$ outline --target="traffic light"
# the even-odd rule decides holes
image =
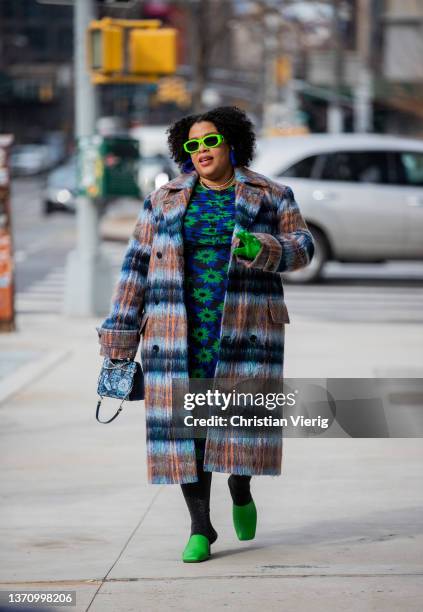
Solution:
[[[101,20],[91,22],[88,32],[88,61],[93,83],[125,83],[150,82],[157,79],[162,75],[173,74],[176,70],[176,39],[177,31],[173,28],[160,28],[161,20],[130,20],[105,18]]]
[[[191,94],[187,89],[185,80],[180,77],[165,77],[158,82],[158,88],[152,102],[161,103],[173,102],[180,107],[185,108],[191,106]]]
[[[123,29],[117,26],[110,20],[105,19],[101,21],[92,22],[89,31],[90,38],[88,47],[89,49],[89,59],[90,65],[93,71],[98,71],[107,74],[118,73],[122,72],[124,66],[123,57]]]
[[[160,29],[134,29],[130,31],[129,48],[129,72],[135,74],[171,74],[175,72],[176,68],[176,30],[172,28],[162,28]]]

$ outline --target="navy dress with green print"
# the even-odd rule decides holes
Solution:
[[[217,361],[222,312],[227,280],[227,273],[230,256],[231,239],[235,225],[235,185],[223,190],[207,189],[197,182],[185,212],[183,229],[185,270],[185,302],[187,310],[188,328],[188,359],[189,377],[194,378],[213,378]]]

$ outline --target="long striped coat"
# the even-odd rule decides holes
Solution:
[[[183,217],[198,177],[196,170],[188,174],[182,174],[146,196],[125,254],[119,281],[114,293],[109,315],[97,329],[101,346],[100,354],[114,358],[134,358],[141,343],[141,360],[144,372],[148,481],[152,484],[194,483],[197,479],[194,441],[164,435],[170,423],[172,412],[172,378],[188,379],[187,314],[184,298]],[[290,188],[276,183],[244,166],[235,167],[235,195],[236,213],[221,326],[220,345],[215,378],[240,380],[247,377],[283,378],[285,324],[290,322],[285,302],[281,273],[301,268],[309,263],[314,253],[314,243]],[[271,439],[232,437],[209,427],[205,449],[204,470],[237,474],[276,475],[281,474],[282,440],[280,436]],[[250,231],[262,242],[262,249],[252,262],[232,253],[240,242],[234,235],[242,229]]]

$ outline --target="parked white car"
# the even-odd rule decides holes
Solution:
[[[10,161],[12,174],[15,176],[31,176],[39,174],[46,171],[51,167],[50,152],[48,145],[40,144],[28,144],[24,145],[17,145],[12,148],[11,157]]]
[[[129,135],[139,141],[141,156],[150,157],[157,155],[169,156],[166,131],[168,127],[167,125],[142,125],[129,129]]]
[[[387,260],[418,260],[423,258],[423,140],[372,134],[315,134],[304,136],[264,138],[257,142],[257,153],[252,169],[292,188],[296,199],[315,241],[315,254],[309,267],[287,274],[290,281],[307,282],[318,278],[326,261],[331,260],[342,262],[383,262]]]
[[[43,214],[48,215],[56,211],[64,211],[74,213],[76,212],[76,199],[78,178],[77,167],[77,160],[76,155],[72,155],[65,163],[48,174],[43,194]]]

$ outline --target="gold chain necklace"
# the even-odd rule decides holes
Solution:
[[[235,173],[233,173],[233,174],[227,181],[220,185],[213,186],[213,187],[206,185],[203,181],[201,177],[199,177],[200,184],[207,189],[223,190],[224,189],[230,186],[234,182],[235,178]]]

